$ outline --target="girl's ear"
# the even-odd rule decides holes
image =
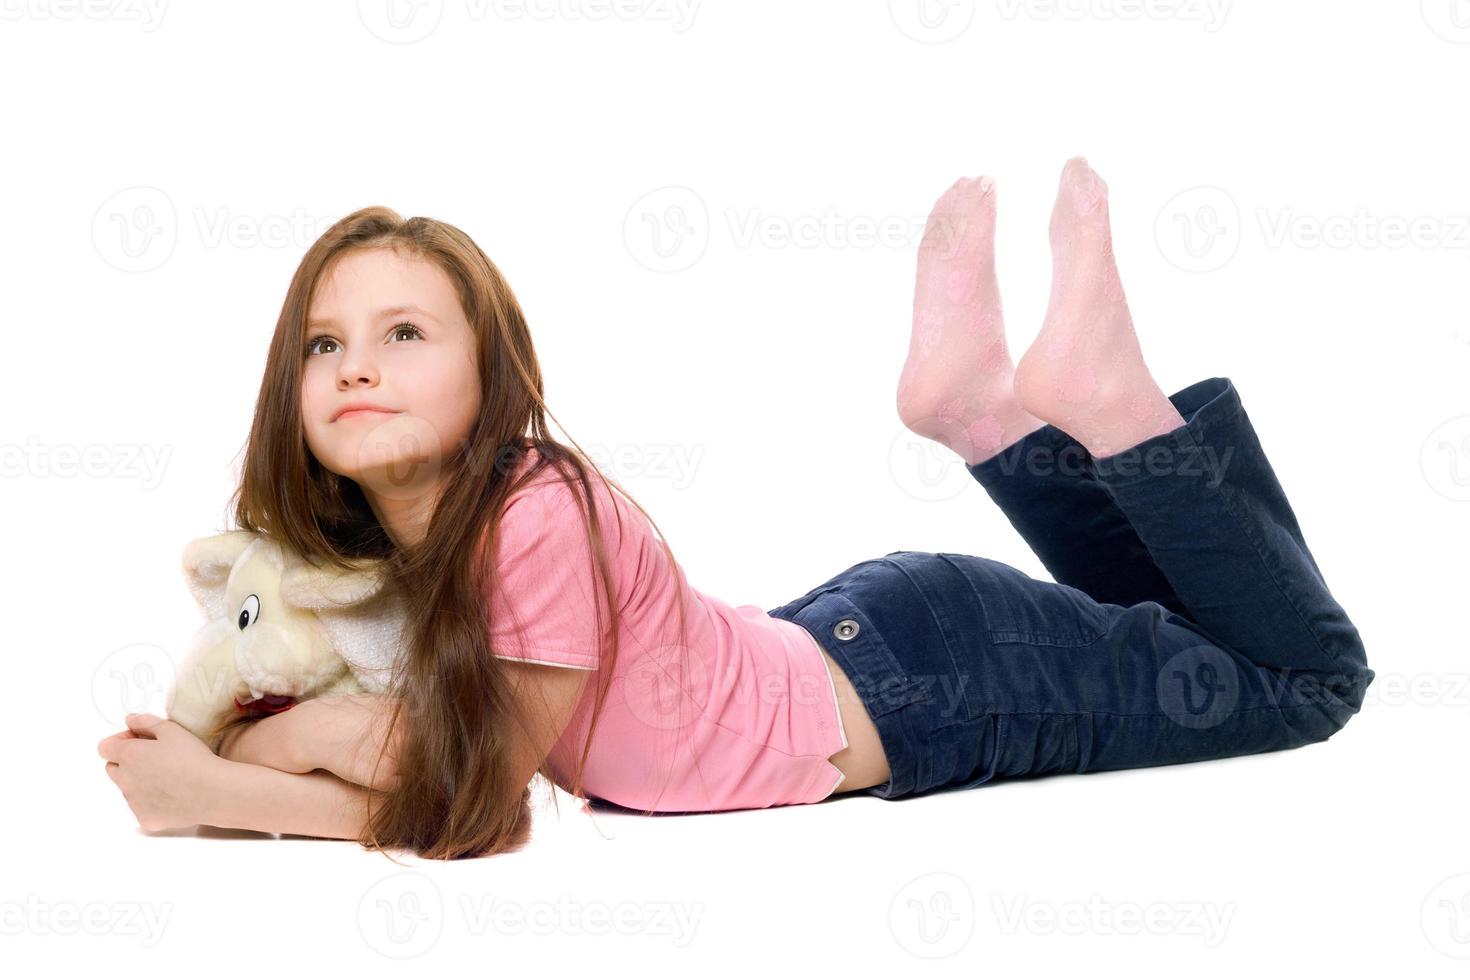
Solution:
[[[230,572],[246,549],[260,539],[260,535],[244,530],[237,530],[193,540],[184,548],[182,566],[186,583],[192,595],[211,621],[225,616],[224,601],[225,588]]]

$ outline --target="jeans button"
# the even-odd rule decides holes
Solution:
[[[860,630],[860,625],[855,620],[849,619],[844,619],[835,625],[833,632],[837,639],[844,641],[849,640],[858,634]]]

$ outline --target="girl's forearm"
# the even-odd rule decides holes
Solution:
[[[211,826],[340,839],[358,839],[366,828],[368,789],[348,782],[329,772],[290,773],[264,766],[221,759],[210,808],[203,822]]]
[[[289,773],[308,773],[318,766],[309,761],[300,741],[301,736],[292,714],[299,710],[299,706],[242,725],[228,732],[221,743],[218,754],[221,758],[236,762],[268,767]]]
[[[326,769],[348,782],[382,791],[395,786],[397,750],[402,743],[405,721],[399,720],[400,729],[391,740],[388,735],[388,724],[395,701],[389,696],[366,694],[349,694],[313,699],[289,710],[287,715],[297,712],[295,741],[300,748],[302,766]],[[387,752],[380,761],[379,756],[386,746]]]
[[[388,739],[386,733],[393,700],[380,695],[354,694],[309,699],[286,710],[246,724],[228,733],[218,753],[222,759],[268,767],[290,773],[309,773],[317,769],[327,770],[348,782],[381,790],[390,789],[396,780],[395,752],[401,733],[381,763],[377,757]]]

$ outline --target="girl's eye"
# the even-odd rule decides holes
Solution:
[[[336,345],[336,341],[326,335],[319,335],[308,341],[305,348],[305,353],[308,357],[316,353],[324,352],[319,349],[318,345],[323,343]],[[406,321],[394,326],[391,336],[395,338],[405,330],[411,331],[411,336],[423,337],[422,331],[415,325]]]
[[[305,352],[308,357],[317,352],[317,345],[323,343],[335,344],[335,341],[328,337],[324,336],[319,336],[313,338],[307,342]]]
[[[422,337],[422,331],[416,326],[408,321],[395,325],[392,336],[396,336],[405,329],[411,331],[414,336]]]

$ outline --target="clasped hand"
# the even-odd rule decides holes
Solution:
[[[126,715],[127,729],[107,737],[98,742],[98,754],[106,760],[106,773],[123,794],[143,830],[152,832],[193,826],[211,821],[221,782],[223,763],[199,738],[175,722],[147,713]]]

